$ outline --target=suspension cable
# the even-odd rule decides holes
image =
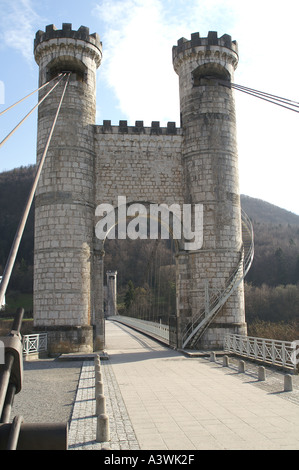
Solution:
[[[258,92],[252,92],[233,85],[232,84],[232,88],[255,97],[271,103],[289,110],[299,113],[299,109],[293,109],[295,108],[299,108],[299,106],[295,104],[289,105],[287,105],[290,100],[284,100],[276,98],[270,99],[267,94],[262,94]],[[286,104],[281,104],[281,103],[285,103]]]
[[[57,82],[46,94],[30,111],[17,125],[2,141],[0,144],[0,149],[4,144],[14,133],[21,125],[32,113],[48,96],[57,86],[60,82],[66,75],[66,73],[62,75],[62,76]]]
[[[27,95],[4,110],[1,113],[0,111],[0,116],[2,115],[20,103],[26,99],[42,89],[48,85],[54,80],[61,76],[63,74],[61,73],[56,77],[55,77],[37,89]]]
[[[237,90],[255,97],[271,103],[289,110],[299,113],[299,103],[295,101],[272,94],[251,88],[240,85],[224,80],[220,80],[214,79],[221,85]]]
[[[293,100],[288,99],[283,97],[268,93],[250,88],[242,85],[236,84],[232,84],[233,87],[237,89],[237,88],[241,90],[240,91],[243,89],[247,91],[254,92],[254,93],[266,96],[270,98],[272,98],[278,101],[289,103],[293,106],[298,107],[299,107],[299,103]]]
[[[11,274],[15,261],[26,223],[35,193],[40,176],[47,153],[58,117],[65,94],[67,86],[69,82],[70,77],[70,73],[66,73],[67,77],[57,110],[55,115],[49,135],[46,144],[45,148],[40,161],[38,167],[35,177],[27,202],[22,216],[18,227],[4,271],[2,280],[0,286],[0,305],[2,305]]]

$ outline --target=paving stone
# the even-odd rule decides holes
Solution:
[[[131,449],[138,450],[139,446],[129,417],[125,406],[112,368],[109,360],[106,360],[101,363],[101,369],[103,377],[104,389],[104,395],[106,399],[106,413],[109,417],[110,441],[101,443],[96,442],[96,432],[97,418],[95,414],[95,367],[93,361],[87,361],[83,363],[71,420],[69,432],[69,450],[95,450],[105,448],[109,448],[115,450],[125,450]]]

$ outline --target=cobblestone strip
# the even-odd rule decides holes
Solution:
[[[119,387],[109,360],[107,360],[102,362],[102,368],[104,379],[104,393],[106,397],[106,408],[110,423],[110,435],[111,439],[110,444],[110,448],[123,450],[128,449],[135,450],[139,450],[140,448],[122,397]]]
[[[84,362],[82,366],[80,377],[69,430],[69,450],[99,450],[103,448],[108,448],[112,450],[120,450],[131,449],[138,450],[139,446],[119,388],[111,365],[109,360],[101,361],[101,369],[103,378],[104,392],[106,400],[106,413],[109,417],[110,433],[110,441],[103,443],[96,442],[96,434],[97,418],[95,414],[95,373],[94,363],[89,361]]]

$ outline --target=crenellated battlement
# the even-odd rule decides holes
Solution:
[[[210,31],[207,37],[201,38],[198,32],[191,34],[191,40],[187,40],[184,36],[177,41],[177,46],[173,46],[173,53],[174,57],[180,53],[198,46],[219,46],[227,48],[233,51],[238,54],[238,45],[236,41],[232,41],[231,35],[225,34],[218,38],[218,33],[214,31]]]
[[[104,120],[102,125],[96,125],[96,133],[101,134],[134,134],[157,135],[179,135],[181,132],[181,128],[176,127],[176,122],[168,122],[166,127],[161,127],[159,121],[152,121],[151,126],[145,127],[143,121],[135,121],[135,126],[128,126],[127,120],[120,120],[118,125],[112,125],[110,120]]]
[[[62,71],[68,70],[76,73],[79,80],[86,81],[87,79],[86,67],[90,68],[91,66],[100,67],[102,56],[102,44],[97,33],[89,34],[89,28],[82,26],[76,31],[72,29],[72,24],[68,23],[62,23],[62,29],[58,29],[53,24],[46,26],[45,31],[39,30],[36,34],[34,42],[34,54],[37,64],[41,67],[40,74],[42,83],[52,78]],[[42,66],[46,63],[46,67]]]
[[[55,25],[52,24],[47,26],[45,31],[39,30],[36,34],[34,42],[34,51],[38,45],[44,41],[48,41],[52,39],[63,38],[68,38],[82,40],[90,43],[96,47],[101,50],[102,46],[99,35],[96,33],[90,34],[88,27],[82,26],[77,30],[72,30],[72,23],[63,23],[61,30],[57,29]]]
[[[238,46],[236,41],[232,41],[231,36],[227,34],[225,34],[218,38],[218,33],[214,31],[210,31],[207,37],[201,38],[199,32],[191,34],[191,41],[183,37],[179,39],[176,46],[173,46],[172,53],[174,69],[178,75],[182,75],[181,67],[185,67],[188,62],[193,71],[197,67],[209,64],[209,69],[208,74],[213,75],[212,67],[226,69],[231,78],[238,64]],[[223,71],[221,75],[225,75]]]

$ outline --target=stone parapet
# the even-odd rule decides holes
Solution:
[[[99,67],[102,57],[102,44],[97,34],[95,33],[91,35],[89,33],[89,28],[82,26],[76,31],[71,29],[72,25],[64,22],[63,27],[60,31],[53,25],[47,26],[45,32],[39,30],[36,34],[34,42],[34,53],[35,59],[39,66],[43,66],[42,61],[47,53],[52,54],[56,59],[60,56],[59,61],[64,71],[72,70],[73,64],[69,68],[69,61],[68,57],[74,57],[77,63],[81,60],[83,56],[90,56],[90,59],[95,61],[96,67]],[[45,62],[49,62],[48,56]]]
[[[238,46],[236,41],[232,41],[231,36],[225,34],[219,38],[218,37],[217,32],[209,32],[207,38],[201,38],[198,32],[191,35],[191,41],[184,38],[179,39],[176,46],[174,46],[172,51],[174,68],[178,75],[182,63],[188,59],[190,63],[200,65],[206,63],[215,63],[220,64],[227,69],[231,69],[235,70],[238,64]]]
[[[132,135],[130,134],[161,135],[182,135],[182,129],[177,127],[175,122],[168,122],[166,127],[160,126],[160,121],[152,121],[151,126],[144,126],[144,121],[135,121],[135,125],[130,126],[126,120],[120,120],[118,125],[112,125],[110,120],[104,120],[103,124],[95,126],[95,130],[96,134],[127,134]]]
[[[40,43],[54,39],[69,38],[82,40],[91,44],[95,46],[100,50],[102,50],[102,44],[99,37],[98,33],[89,34],[89,27],[81,26],[77,31],[72,29],[72,24],[68,23],[62,23],[62,29],[58,30],[55,25],[52,24],[47,26],[45,32],[40,30],[36,33],[34,44],[34,51]]]
[[[233,51],[238,55],[238,45],[236,41],[232,41],[231,35],[225,34],[218,39],[218,33],[213,31],[208,32],[208,37],[204,38],[201,38],[198,32],[191,34],[191,41],[183,37],[178,40],[177,45],[173,47],[173,51],[175,55],[187,50],[194,48],[198,46],[219,46],[227,48]]]

